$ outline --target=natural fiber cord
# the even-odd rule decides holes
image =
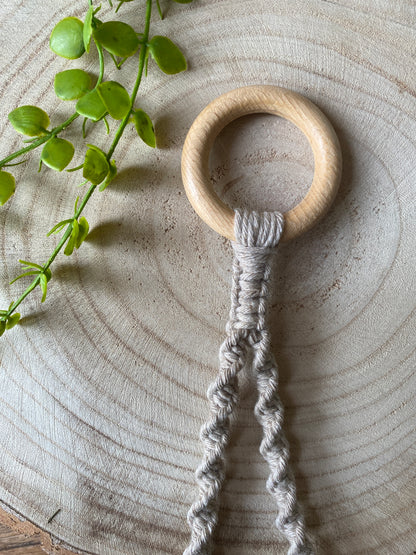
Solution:
[[[295,483],[289,465],[289,447],[282,428],[283,409],[278,393],[278,370],[273,356],[270,351],[270,334],[267,327],[267,311],[272,257],[283,230],[283,216],[277,212],[262,213],[235,211],[235,230],[236,242],[232,243],[234,254],[230,318],[226,326],[227,336],[220,349],[220,364],[219,375],[208,391],[211,413],[209,420],[201,429],[201,437],[204,447],[204,455],[202,463],[196,471],[196,479],[199,486],[199,497],[188,512],[188,520],[191,530],[191,541],[183,555],[207,555],[211,552],[213,532],[217,523],[219,494],[225,475],[225,451],[229,440],[231,417],[238,400],[238,374],[249,360],[255,372],[259,396],[255,408],[255,414],[264,431],[260,451],[268,463],[271,471],[266,487],[276,500],[278,512],[276,526],[284,534],[290,545],[287,555],[314,555],[311,538],[306,534],[304,519],[297,504]]]

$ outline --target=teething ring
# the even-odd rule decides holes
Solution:
[[[216,137],[227,124],[244,115],[256,113],[270,113],[284,118],[295,124],[306,136],[312,148],[315,164],[313,181],[306,195],[300,203],[284,214],[285,224],[282,240],[289,240],[310,229],[328,210],[336,195],[340,181],[342,161],[339,141],[331,124],[323,113],[309,100],[297,93],[283,88],[272,86],[250,86],[233,90],[219,97],[212,102],[201,112],[192,125],[185,140],[182,157],[182,176],[186,193],[191,204],[199,216],[213,229],[228,239],[235,241],[234,228],[234,211],[221,200],[214,191],[210,180],[209,167],[210,152]]]

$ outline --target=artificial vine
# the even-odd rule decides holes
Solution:
[[[16,310],[25,298],[39,285],[42,294],[41,302],[45,301],[52,274],[50,267],[62,249],[68,257],[81,246],[89,231],[89,223],[81,214],[96,189],[102,192],[117,175],[117,167],[113,156],[127,125],[134,125],[140,138],[152,148],[157,147],[153,123],[148,114],[135,105],[143,75],[147,75],[149,56],[153,59],[161,71],[167,74],[175,74],[187,69],[187,63],[179,47],[166,36],[150,36],[152,8],[155,2],[160,18],[164,17],[158,0],[146,0],[145,18],[143,32],[139,33],[130,25],[119,20],[101,21],[97,16],[101,6],[94,7],[92,0],[88,0],[88,8],[83,22],[75,17],[67,17],[58,22],[52,31],[49,43],[51,49],[55,54],[68,59],[76,59],[90,52],[94,44],[98,52],[99,65],[97,78],[94,86],[89,74],[81,69],[69,69],[58,73],[54,80],[54,89],[57,97],[66,102],[75,101],[75,111],[67,120],[51,129],[49,116],[44,110],[36,106],[27,105],[16,108],[7,117],[16,131],[29,138],[24,140],[25,146],[0,161],[0,205],[4,205],[16,191],[16,182],[12,173],[3,169],[24,163],[26,159],[16,162],[15,160],[42,146],[39,161],[39,172],[44,165],[56,171],[76,172],[82,170],[83,181],[80,185],[90,184],[82,199],[77,195],[72,216],[56,224],[46,235],[63,234],[48,259],[43,265],[28,261],[19,260],[24,271],[10,282],[13,283],[23,278],[31,277],[32,281],[23,293],[4,310],[0,310],[0,336],[19,322],[21,316]],[[106,118],[110,117],[120,122],[107,153],[93,144],[87,144],[83,163],[75,168],[67,169],[75,153],[75,146],[60,135],[79,118],[83,117],[82,136],[86,137],[86,123],[103,121],[109,133],[109,126]],[[135,82],[130,95],[123,85],[116,81],[104,79],[106,61],[109,56],[119,70],[126,60],[138,54],[138,68]],[[115,8],[116,13],[124,3],[134,0],[120,0]],[[193,0],[172,0],[177,3],[186,4]]]

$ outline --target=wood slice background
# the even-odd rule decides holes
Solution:
[[[159,149],[148,149],[129,128],[115,156],[120,171],[117,180],[103,193],[96,193],[85,211],[93,231],[76,255],[56,259],[48,301],[41,305],[38,291],[21,306],[22,323],[1,338],[0,407],[0,497],[6,510],[52,534],[52,540],[80,552],[108,555],[181,554],[188,540],[186,513],[196,493],[193,475],[202,455],[198,431],[208,412],[205,391],[217,372],[217,355],[228,313],[232,254],[229,243],[210,230],[194,214],[183,193],[180,172],[181,147],[191,122],[210,100],[235,87],[256,83],[281,85],[306,95],[326,113],[339,135],[345,162],[341,189],[331,213],[314,230],[279,249],[271,315],[274,349],[280,366],[282,399],[287,411],[285,421],[299,493],[309,525],[324,554],[410,555],[416,551],[415,442],[416,138],[416,7],[411,0],[340,1],[196,0],[188,7],[164,1],[166,20],[153,19],[152,34],[167,34],[181,46],[189,62],[189,71],[174,77],[165,76],[152,63],[138,103],[155,119]],[[219,193],[230,205],[285,210],[300,200],[312,179],[313,158],[306,140],[294,126],[271,115],[245,117],[224,129],[212,152],[212,178]],[[65,15],[84,17],[87,2],[9,1],[0,4],[1,120],[0,156],[20,147],[22,141],[7,122],[7,112],[21,104],[36,104],[48,110],[55,126],[71,113],[74,106],[56,100],[52,84],[56,72],[77,66],[95,72],[96,55],[71,62],[56,57],[47,49],[50,30]],[[265,489],[268,470],[258,451],[261,433],[253,415],[255,392],[251,376],[241,376],[241,408],[234,426],[214,554],[285,554],[287,546],[274,527],[275,506]],[[7,284],[19,271],[19,258],[41,262],[47,259],[56,239],[44,236],[55,223],[71,214],[80,176],[37,169],[37,153],[24,165],[13,169],[18,185],[14,198],[0,210],[2,309],[24,289],[25,283]],[[144,1],[124,4],[120,16],[140,30],[144,16]],[[131,59],[119,73],[108,64],[107,77],[133,84],[137,60]],[[110,140],[99,123],[86,139],[106,149]],[[22,534],[20,521],[3,513],[2,522]],[[70,139],[79,135],[79,121],[64,135]]]

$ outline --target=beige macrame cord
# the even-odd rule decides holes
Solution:
[[[282,428],[283,408],[278,395],[278,372],[276,363],[270,349],[270,335],[267,325],[267,318],[272,257],[282,233],[284,218],[278,211],[261,213],[242,211],[235,211],[235,230],[236,242],[232,243],[234,254],[230,317],[226,328],[227,336],[220,349],[220,362],[219,375],[208,389],[211,416],[201,429],[201,440],[204,446],[203,460],[196,472],[196,478],[199,488],[199,495],[188,513],[188,521],[191,531],[191,541],[183,555],[208,555],[212,548],[212,538],[218,518],[219,495],[225,475],[225,451],[229,440],[231,417],[238,400],[238,372],[251,360],[257,381],[258,399],[255,408],[255,414],[264,431],[260,452],[269,465],[271,471],[266,487],[276,500],[278,512],[276,525],[289,542],[288,555],[311,555],[315,553],[312,542],[306,531],[304,519],[297,502],[295,483],[289,465],[289,447]]]

